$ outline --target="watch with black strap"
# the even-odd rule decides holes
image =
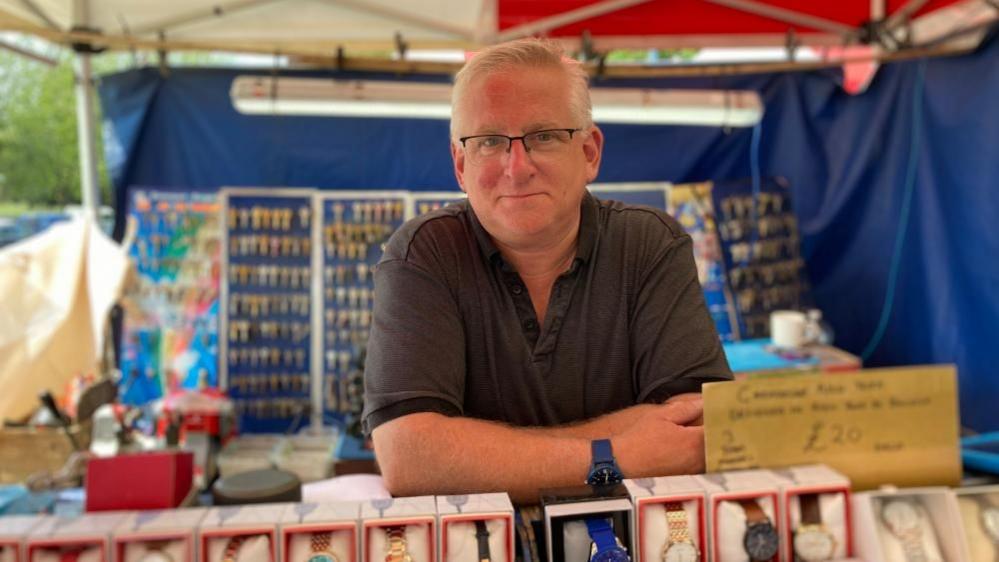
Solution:
[[[585,483],[592,486],[607,486],[621,483],[623,480],[623,475],[613,455],[611,443],[610,439],[601,439],[591,441],[591,451],[592,455],[591,466]]]
[[[477,520],[474,522],[476,530],[476,537],[478,548],[478,555],[480,562],[491,562],[491,556],[489,540],[490,534],[486,525],[486,522],[481,520]]]
[[[798,494],[798,500],[800,511],[800,523],[794,531],[793,546],[796,559],[805,562],[819,562],[833,559],[837,544],[835,538],[823,522],[821,514],[820,498],[819,494]]]
[[[747,499],[735,500],[745,512],[747,525],[743,540],[744,549],[749,556],[751,562],[767,562],[773,559],[778,554],[779,546],[779,537],[774,525],[755,499]]]

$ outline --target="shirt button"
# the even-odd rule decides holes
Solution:
[[[525,329],[530,330],[534,330],[537,326],[536,322],[533,320],[526,320],[523,325]]]
[[[522,286],[518,284],[514,284],[512,285],[511,286],[511,291],[514,295],[518,295],[522,294],[523,290]]]

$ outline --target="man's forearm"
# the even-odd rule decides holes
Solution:
[[[419,413],[390,421],[375,429],[373,434],[376,452],[387,486],[392,494],[401,496],[507,491],[516,503],[536,503],[539,489],[584,483],[590,464],[590,438],[568,435],[564,428],[544,429],[524,429],[469,418],[451,417],[430,413]]]
[[[526,428],[525,430],[545,435],[557,437],[565,437],[589,440],[600,439],[607,439],[624,431],[635,423],[641,417],[657,406],[649,404],[639,404],[586,421],[558,426],[543,428]]]

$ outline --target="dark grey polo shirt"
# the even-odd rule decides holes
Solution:
[[[577,255],[569,271],[556,279],[543,326],[539,326],[526,286],[501,255],[465,200],[408,222],[392,236],[375,271],[375,304],[365,372],[364,430],[368,433],[386,421],[415,412],[431,412],[505,422],[516,426],[550,426],[588,419],[640,403],[657,402],[675,394],[699,390],[703,382],[732,378],[697,278],[690,237],[664,211],[597,199],[588,194],[583,199]]]

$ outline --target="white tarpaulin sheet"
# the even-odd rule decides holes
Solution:
[[[120,295],[128,267],[128,259],[123,249],[109,238],[89,219],[79,218],[57,224],[40,234],[0,250],[0,397],[0,419],[21,419],[38,406],[38,393],[47,389],[59,394],[74,375],[95,372],[103,342],[104,331],[109,311]]]

